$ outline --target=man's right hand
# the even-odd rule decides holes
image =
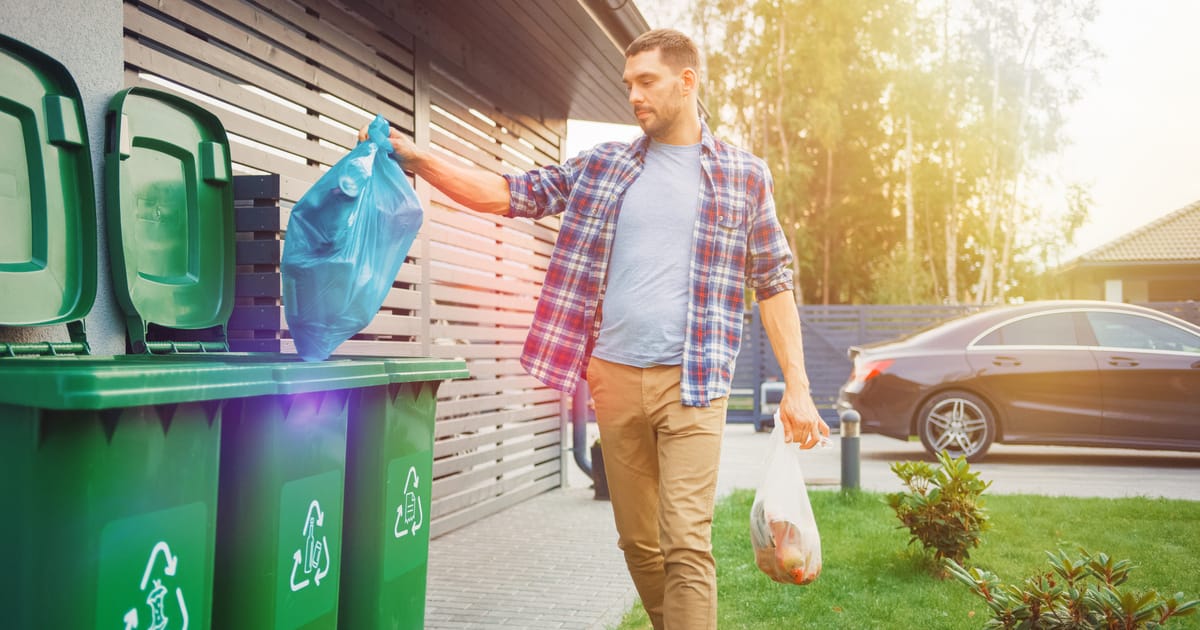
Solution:
[[[408,168],[408,170],[414,170],[415,163],[421,159],[421,155],[415,144],[405,135],[397,131],[394,127],[389,127],[389,140],[393,147],[395,158]],[[368,129],[369,125],[365,125],[358,131],[358,142],[362,142],[368,138]]]
[[[508,182],[499,174],[476,166],[469,166],[442,159],[434,152],[420,150],[411,139],[391,127],[389,131],[389,138],[394,150],[393,158],[400,162],[402,168],[422,178],[456,202],[474,211],[499,215],[507,214],[510,207],[510,195]],[[368,127],[364,126],[358,133],[359,143],[368,137]]]

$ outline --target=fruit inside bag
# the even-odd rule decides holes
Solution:
[[[750,515],[751,535],[757,566],[773,580],[787,584],[805,585],[815,580],[820,573],[822,566],[819,534],[807,493],[800,461],[802,451],[798,445],[785,443],[782,426],[777,422],[771,436],[764,479],[757,491]]]

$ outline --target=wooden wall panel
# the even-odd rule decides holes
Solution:
[[[451,524],[460,519],[474,520],[471,514],[486,515],[510,505],[512,500],[547,484],[556,483],[561,471],[560,403],[556,394],[545,390],[508,357],[518,357],[553,246],[558,222],[497,219],[467,214],[452,201],[438,195],[426,229],[433,276],[438,284],[431,309],[433,337],[494,347],[504,352],[471,360],[477,382],[446,384],[475,415],[439,425],[435,466],[456,462],[451,468],[457,472],[439,477],[434,483],[435,492],[444,499],[435,505],[435,518]],[[562,138],[529,118],[507,115],[463,87],[446,64],[430,63],[431,146],[451,159],[461,160],[503,174],[559,161]]]
[[[230,136],[235,172],[240,175],[277,175],[271,190],[242,196],[238,203],[238,302],[230,325],[235,350],[294,352],[281,304],[279,261],[291,205],[355,143],[355,131],[377,113],[440,154],[504,174],[561,161],[566,117],[551,119],[502,106],[452,61],[404,27],[404,14],[415,4],[385,5],[373,1],[299,0],[155,0],[151,2],[127,1],[124,6],[125,84],[168,91],[203,106],[221,118]],[[517,361],[558,231],[556,219],[536,222],[473,214],[419,182],[426,221],[378,316],[362,333],[343,345],[338,353],[383,356],[427,356],[465,359],[473,376],[468,380],[447,382],[439,388],[431,529],[435,536],[559,485],[561,476],[562,397],[528,377]],[[503,10],[520,13],[515,2]]]

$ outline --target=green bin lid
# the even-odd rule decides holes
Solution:
[[[323,362],[306,362],[294,354],[229,352],[222,353],[165,354],[152,356],[142,355],[122,355],[115,358],[119,361],[155,365],[173,362],[191,364],[222,364],[230,366],[252,366],[267,370],[266,375],[276,385],[271,393],[285,395],[344,389],[352,389],[384,385],[389,382],[389,374],[385,367],[385,359],[367,357],[345,358],[333,357]]]
[[[342,389],[369,387],[388,384],[388,375],[384,368],[383,362],[379,360],[340,360],[332,358],[321,362],[307,362],[300,360],[283,364],[274,364],[274,378],[278,387],[277,392],[281,394],[293,394]]]
[[[410,358],[388,358],[384,362],[391,383],[396,383],[426,381],[436,381],[468,378],[470,375],[464,360],[450,359]]]
[[[96,295],[96,214],[90,149],[79,90],[65,67],[51,57],[0,34],[0,227],[0,309],[0,325],[36,326],[81,320],[91,309]]]
[[[224,342],[224,329],[234,305],[235,253],[230,152],[226,133],[217,116],[192,102],[164,92],[143,88],[130,88],[115,95],[107,113],[105,158],[108,234],[117,300],[126,314],[131,342],[145,341],[147,324],[189,330],[219,327]]]
[[[93,410],[204,401],[274,394],[280,390],[271,365],[203,360],[183,361],[124,360],[119,357],[39,357],[35,358],[11,358],[0,361],[0,404],[49,409]]]

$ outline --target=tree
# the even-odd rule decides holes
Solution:
[[[778,212],[796,256],[796,272],[802,300],[819,302],[1003,300],[1013,288],[1029,282],[1053,245],[1022,226],[1054,224],[1032,192],[1046,159],[1060,150],[1065,108],[1075,101],[1094,52],[1083,31],[1096,15],[1094,0],[756,0],[749,3],[703,0],[692,14],[707,52],[711,91],[705,95],[714,129],[762,156],[773,171]]]
[[[988,229],[981,240],[984,258],[975,293],[976,302],[989,302],[1006,297],[1015,249],[1023,245],[1016,242],[1018,225],[1036,217],[1040,208],[1031,206],[1026,194],[1027,183],[1038,160],[1061,149],[1065,108],[1079,99],[1081,72],[1097,56],[1093,45],[1085,37],[1085,28],[1097,17],[1095,0],[1017,2],[1013,0],[973,0],[974,10],[967,14],[968,40],[973,44],[967,53],[978,71],[990,69],[986,92],[974,95],[987,103],[988,134],[985,140],[990,152],[988,182],[984,198]]]
[[[883,111],[878,105],[888,85],[890,50],[895,43],[896,9],[907,6],[906,2],[880,2],[873,0],[761,0],[748,4],[718,0],[707,0],[697,11],[708,47],[713,127],[733,136],[766,159],[776,179],[776,205],[797,257],[797,268],[803,300],[825,303],[862,299],[870,288],[870,279],[856,272],[865,260],[889,250],[896,237],[889,201],[884,193],[883,179],[891,170],[886,164],[891,142],[883,135]]]

